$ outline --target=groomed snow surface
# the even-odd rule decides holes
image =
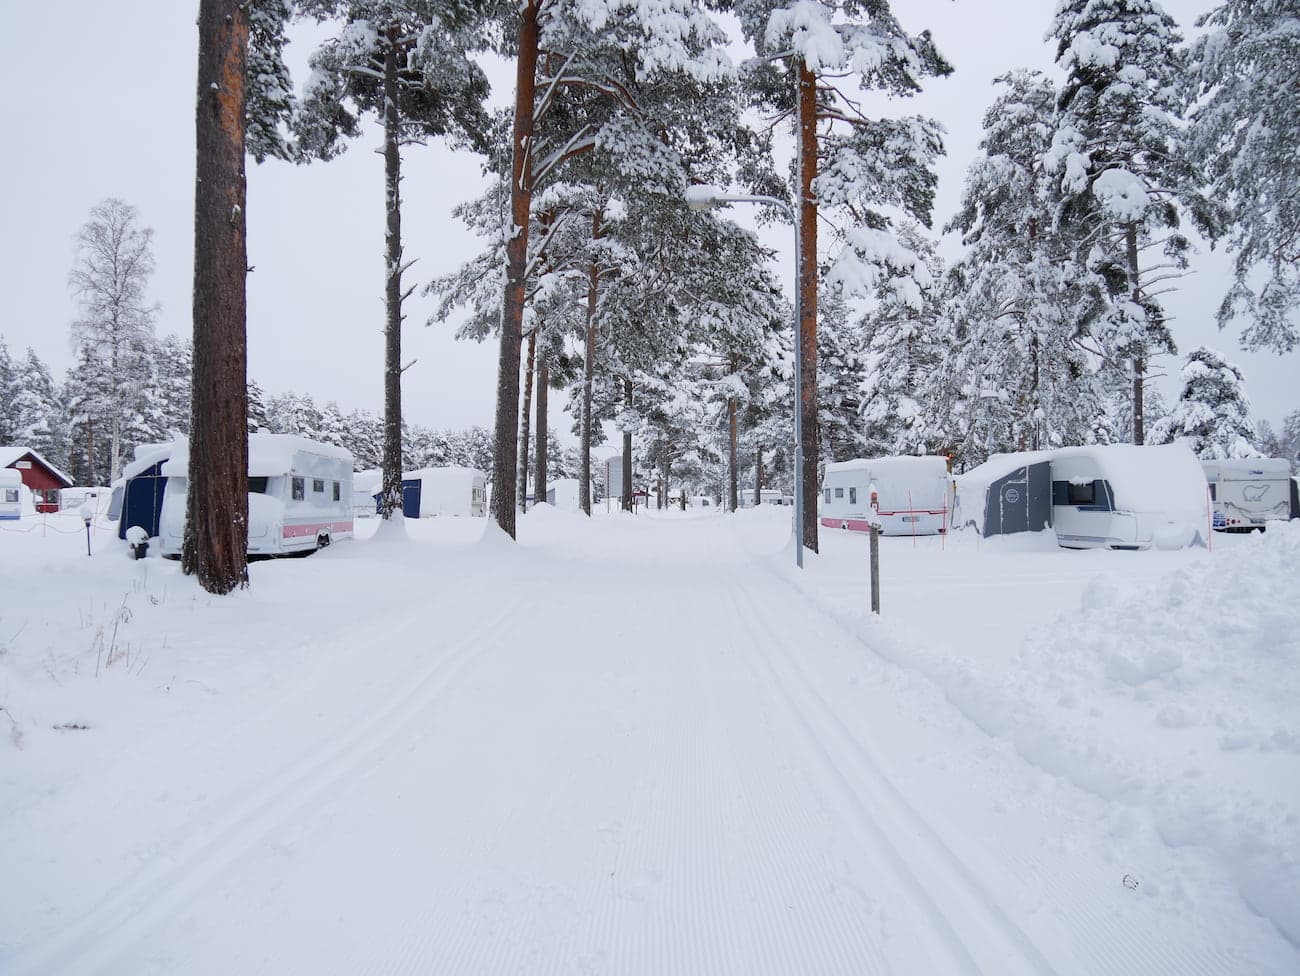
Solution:
[[[401,521],[308,558],[254,563],[250,590],[214,599],[156,555],[132,562],[107,521],[94,525],[93,558],[75,514],[0,525],[0,973],[17,974],[995,974],[1292,974],[1300,972],[1300,523],[1273,523],[1265,536],[1215,537],[1213,551],[1067,552],[1038,537],[882,539],[882,618],[866,613],[866,538],[823,529],[823,553],[794,571],[787,509],[586,518],[542,505],[521,519],[517,546],[479,519]]]

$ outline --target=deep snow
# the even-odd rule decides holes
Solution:
[[[250,590],[213,599],[161,558],[130,561],[108,522],[97,525],[90,559],[80,519],[64,516],[0,526],[0,940],[0,973],[221,973],[1292,973],[1300,971],[1300,719],[1300,609],[1296,578],[1300,525],[1272,524],[1265,537],[1215,537],[1213,552],[1064,552],[1035,537],[988,543],[969,537],[882,540],[882,618],[866,613],[865,538],[823,530],[823,553],[794,570],[786,509],[587,518],[542,506],[522,518],[517,546],[477,519],[421,519],[307,558],[253,564]]]

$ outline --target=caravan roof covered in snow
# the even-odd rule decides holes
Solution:
[[[907,473],[913,473],[925,475],[947,473],[947,463],[945,458],[935,455],[924,456],[895,456],[871,459],[854,459],[845,461],[828,463],[825,468],[826,474],[861,471],[879,472],[899,475]]]
[[[123,467],[120,480],[129,480],[139,475],[161,461],[166,461],[177,447],[173,442],[165,444],[141,445],[135,449],[135,459]]]
[[[1286,478],[1291,476],[1290,464],[1287,460],[1278,458],[1251,458],[1241,459],[1203,460],[1201,466],[1209,480],[1225,481],[1234,480],[1252,480],[1263,477],[1272,478]]]
[[[403,480],[420,480],[433,485],[452,487],[463,484],[470,485],[477,479],[485,479],[484,473],[474,468],[454,466],[423,468],[403,473]]]
[[[1088,458],[1094,461],[1110,485],[1118,509],[1139,512],[1174,512],[1204,515],[1207,497],[1207,482],[1200,463],[1185,442],[1162,445],[1145,445],[1117,444],[1062,448],[1055,452],[1055,459]]]
[[[291,434],[254,433],[249,435],[249,475],[255,477],[266,476],[271,477],[291,471],[295,455],[308,454],[344,461],[351,467],[352,453],[343,448]],[[162,473],[170,477],[186,477],[188,469],[188,438],[178,438],[174,444],[171,456],[164,465]]]
[[[982,498],[987,491],[989,486],[1012,473],[1027,466],[1051,460],[1057,452],[1050,450],[1042,450],[999,454],[994,454],[983,463],[957,476],[960,493],[972,498]]]

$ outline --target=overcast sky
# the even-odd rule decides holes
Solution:
[[[66,3],[9,5],[0,39],[0,63],[9,80],[0,89],[6,151],[0,157],[0,183],[6,190],[0,245],[0,331],[13,354],[32,346],[60,376],[71,361],[67,327],[77,311],[66,287],[75,234],[96,202],[114,195],[136,206],[143,222],[154,229],[157,264],[150,294],[163,305],[159,331],[188,335],[191,327],[194,99],[197,37],[195,0],[75,0]],[[295,389],[344,407],[379,410],[382,402],[383,176],[378,133],[372,129],[338,160],[301,167],[275,162],[249,168],[249,370],[269,393]],[[935,217],[936,228],[945,224],[958,203],[964,173],[981,135],[980,120],[993,95],[991,78],[1015,67],[1036,67],[1053,73],[1052,48],[1043,41],[1055,0],[904,0],[894,9],[908,30],[930,29],[957,72],[904,107],[936,117],[950,130]],[[431,303],[417,294],[408,303],[403,358],[418,360],[403,378],[406,419],[435,427],[491,426],[495,399],[495,346],[452,341],[453,325],[425,327]],[[451,206],[479,191],[479,160],[435,146],[406,152],[403,219],[407,258],[417,258],[407,284],[447,273],[478,246],[450,216]],[[1165,302],[1180,350],[1207,343],[1243,367],[1257,416],[1275,423],[1300,405],[1300,355],[1246,354],[1233,335],[1217,333],[1212,316],[1228,280],[1228,259],[1203,247],[1191,274]],[[288,53],[297,86],[318,31],[298,30]],[[1168,0],[1166,7],[1186,31],[1214,0]],[[493,100],[509,102],[513,78],[497,68]],[[1178,362],[1167,358],[1162,388],[1173,397]],[[764,238],[781,248],[789,235],[776,228]]]

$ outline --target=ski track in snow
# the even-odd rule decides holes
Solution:
[[[859,827],[859,838],[881,865],[893,875],[897,888],[919,908],[918,915],[930,921],[934,939],[944,947],[946,957],[936,971],[955,973],[1051,974],[1056,971],[902,796],[809,681],[789,651],[789,641],[773,637],[793,630],[788,616],[780,617],[739,587],[731,589],[737,620],[742,622],[758,655],[753,668],[761,675],[772,696],[782,702],[822,768],[809,773],[828,783],[845,803]]]
[[[166,860],[150,864],[108,894],[99,906],[56,937],[5,964],[7,974],[28,973],[114,971],[113,958],[142,940],[149,932],[176,914],[178,907],[205,889],[233,862],[281,826],[310,809],[317,800],[349,777],[359,775],[411,732],[501,632],[520,611],[516,604],[505,615],[480,625],[401,692],[360,723],[331,740],[220,817],[209,830],[168,852]]]
[[[875,653],[860,627],[829,615],[779,571],[774,556],[750,552],[732,522],[610,526],[608,539],[587,532],[543,550],[514,550],[505,565],[467,551],[463,562],[429,562],[431,600],[380,606],[382,628],[348,628],[293,689],[298,700],[281,711],[239,707],[241,757],[259,735],[288,753],[278,775],[273,764],[133,860],[115,851],[123,878],[41,942],[30,942],[0,964],[9,973],[384,974],[707,976],[949,976],[1225,976],[1286,972],[1281,952],[1242,924],[1243,910],[1191,852],[1110,834],[1106,801],[1046,775],[962,716],[925,672]],[[1176,898],[1131,896],[1117,881],[1132,860],[1186,873],[1201,896],[1185,923]],[[313,691],[360,666],[355,698],[311,733],[286,734],[283,723],[312,716]],[[393,656],[367,655],[367,640],[417,647]],[[215,755],[223,743],[194,741],[191,748]]]

